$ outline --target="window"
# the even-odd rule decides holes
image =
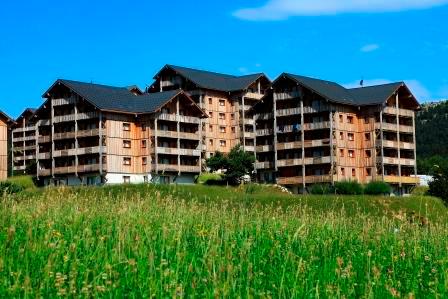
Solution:
[[[343,120],[343,116],[341,113],[339,116],[339,120],[342,124]]]
[[[233,107],[234,106],[234,102],[232,100],[231,102],[231,106]]]
[[[366,171],[367,176],[371,176],[371,171],[372,173],[371,168],[367,168]]]
[[[142,124],[142,126],[141,127],[143,132],[145,132],[147,128],[146,124]]]
[[[212,146],[213,146],[213,139],[210,139],[209,141],[209,145]]]
[[[213,125],[209,125],[209,131],[212,132],[213,132]]]
[[[234,133],[235,133],[235,127],[231,127],[231,132]]]
[[[344,176],[345,176],[345,168],[341,168],[341,175]]]
[[[231,120],[234,120],[235,118],[235,114],[233,112],[231,115]]]
[[[370,121],[368,116],[365,116],[364,118],[364,122],[365,124],[369,124]]]
[[[131,140],[123,140],[123,148],[131,148]]]
[[[352,177],[356,177],[356,169],[353,168],[352,171]]]
[[[130,183],[130,176],[123,176],[123,183],[128,184]]]
[[[347,116],[347,123],[352,124],[353,124],[353,116]]]
[[[213,102],[212,98],[209,98],[208,101],[209,101],[209,105],[212,105],[213,103]]]
[[[348,140],[350,141],[354,141],[354,134],[352,133],[348,133]]]
[[[226,145],[226,141],[224,140],[220,140],[220,145],[221,147],[225,147]]]
[[[366,150],[365,153],[366,157],[369,158],[371,157],[371,150]]]
[[[365,133],[365,139],[366,141],[370,141],[371,137],[370,139],[371,136],[370,133]]]
[[[146,148],[147,146],[147,140],[142,140],[141,142],[141,146],[142,148]]]
[[[344,149],[340,149],[340,157],[344,157]]]
[[[226,133],[226,127],[222,126],[220,126],[220,133]]]
[[[344,140],[344,133],[342,132],[340,132],[340,140]]]
[[[123,130],[126,131],[130,131],[131,127],[130,123],[123,123]]]
[[[225,101],[223,100],[219,100],[219,105],[222,107],[226,106],[225,105]]]
[[[142,157],[142,165],[147,165],[147,157]]]
[[[213,112],[211,110],[209,113],[210,118],[213,118]]]
[[[348,151],[348,155],[350,158],[354,158],[355,157],[355,153],[354,150],[350,150]]]
[[[223,113],[219,113],[219,119],[221,120],[225,120],[225,114]]]
[[[132,165],[131,164],[131,158],[129,157],[124,157],[123,160],[123,165],[128,166]]]

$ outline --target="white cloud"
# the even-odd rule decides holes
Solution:
[[[411,80],[404,80],[405,83],[411,91],[416,98],[420,101],[425,101],[431,99],[431,94],[427,88],[419,81],[414,79],[409,79]],[[386,79],[372,79],[370,80],[364,80],[364,86],[370,86],[377,85],[386,84],[394,82],[394,81]],[[346,83],[348,84],[343,84],[344,87],[349,88],[353,88],[360,87],[360,81],[354,81],[356,82]]]
[[[370,44],[363,46],[360,50],[363,52],[372,52],[379,49],[381,47],[377,44]]]
[[[258,21],[267,20],[283,20],[293,16],[310,16],[331,15],[345,13],[369,13],[392,12],[409,10],[424,9],[448,4],[448,0],[335,0],[331,1],[315,0],[269,0],[264,6],[255,8],[244,8],[236,11],[232,14],[238,18],[246,20]]]

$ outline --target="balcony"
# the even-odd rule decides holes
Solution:
[[[414,143],[408,142],[402,142],[398,143],[398,141],[388,140],[383,140],[383,147],[390,148],[398,148],[399,143],[400,145],[400,149],[413,150],[415,147]],[[376,144],[378,145],[376,146],[381,146],[381,140],[377,140]]]
[[[384,162],[384,164],[391,165],[397,165],[399,164],[403,166],[415,166],[416,164],[416,163],[415,159],[410,159],[402,158],[400,159],[392,157],[382,157],[384,158],[378,157],[377,160],[378,163],[380,163]]]
[[[76,173],[77,169],[77,167],[75,166],[64,166],[62,167],[55,167],[54,170],[54,174],[65,174]]]
[[[18,137],[13,138],[13,142],[29,141],[37,139],[36,138],[36,136],[34,135],[32,136],[28,136],[22,137],[24,136]]]
[[[243,123],[246,125],[254,125],[255,122],[253,118],[248,118],[242,119],[242,117],[239,121],[240,124],[244,124]]]
[[[176,131],[161,130],[157,130],[157,136],[159,137],[174,138],[178,138],[178,132]]]
[[[75,138],[75,132],[73,131],[71,132],[55,133],[54,132],[53,138],[54,140],[71,139]]]
[[[99,172],[101,168],[101,165],[99,164],[87,164],[85,165],[78,165],[77,170],[78,173],[95,172]],[[105,163],[102,166],[102,170],[105,171],[106,171],[107,168]]]
[[[412,133],[414,132],[414,128],[411,124],[411,126],[405,125],[399,125],[397,128],[397,124],[395,123],[391,123],[383,122],[381,127],[381,123],[376,123],[375,127],[376,129],[380,129],[382,128],[383,130],[396,132],[398,128],[400,132],[413,134]]]
[[[331,182],[331,176],[329,175],[323,175],[321,176],[310,176],[302,177],[304,176],[286,177],[278,177],[277,180],[277,184],[284,185],[298,185],[303,184],[304,179],[306,184],[324,183],[328,183]]]
[[[179,170],[179,166],[176,164],[157,164],[157,170],[160,171],[174,172],[178,172]],[[155,169],[155,166],[153,166],[153,169]]]
[[[23,155],[21,156],[16,156],[15,155],[14,160],[19,161],[29,160],[33,160],[37,157],[34,155],[27,155],[23,156]]]
[[[255,151],[255,147],[252,145],[245,145],[244,148],[245,151],[248,152],[253,152]]]
[[[199,132],[195,133],[185,132],[179,132],[179,138],[181,139],[196,140],[200,140]]]
[[[325,156],[323,157],[312,157],[306,158],[304,159],[304,163],[307,165],[326,164],[332,163],[331,162],[331,157],[329,156]]]
[[[179,170],[180,172],[193,173],[200,173],[201,171],[201,170],[200,166],[185,165],[181,165],[179,166]]]
[[[274,95],[274,99],[277,100],[287,100],[301,97],[301,92],[299,91],[293,91],[289,92],[283,92],[275,93]]]
[[[411,117],[414,115],[414,111],[412,110],[398,108],[400,109],[398,109],[394,107],[386,107],[383,109],[383,113],[385,114],[396,115],[407,117]]]
[[[269,136],[274,134],[273,129],[260,129],[256,130],[257,137],[258,136]]]
[[[76,98],[72,97],[68,97],[70,98],[53,99],[52,100],[52,105],[55,106],[60,106],[64,105],[75,104],[76,102]]]
[[[96,112],[80,112],[82,113],[74,114],[69,114],[57,116],[54,116],[53,121],[54,123],[67,122],[75,121],[76,118],[76,120],[80,120],[89,119],[98,118],[99,114]]]
[[[24,165],[14,165],[13,167],[15,171],[17,171],[26,170],[26,166]]]
[[[287,116],[296,115],[300,115],[301,113],[301,109],[299,106],[298,108],[294,108],[282,109],[276,111],[277,118],[278,117]]]
[[[256,136],[255,132],[244,132],[244,138],[252,138],[252,139],[256,137]]]
[[[79,155],[94,154],[98,154],[100,153],[105,154],[106,152],[106,147],[104,146],[92,146],[94,147],[90,147],[78,148],[76,152],[78,156]]]
[[[272,145],[257,145],[256,147],[256,151],[257,153],[266,152],[270,152],[274,151],[274,146]]]
[[[277,167],[284,167],[297,166],[301,166],[302,164],[302,160],[301,158],[298,158],[294,159],[278,159],[277,163]]]
[[[253,92],[247,92],[244,96],[244,97],[253,99],[260,100],[262,97],[263,99],[264,94],[257,93]]]
[[[60,157],[75,156],[76,154],[76,149],[74,148],[71,149],[58,150],[54,150],[53,153],[53,157]]]
[[[36,126],[27,126],[25,127],[21,127],[13,129],[13,133],[21,133],[30,131],[34,131],[36,130]]]
[[[179,155],[179,151],[177,147],[172,147],[174,148],[168,147],[157,147],[157,154],[164,154],[175,155]]]
[[[184,123],[189,123],[198,124],[200,123],[200,119],[196,117],[187,116],[172,114],[164,113],[160,113],[157,117],[158,120],[173,121],[178,121]]]
[[[38,121],[38,126],[50,126],[51,124],[50,120],[48,119],[42,119]]]
[[[326,138],[328,139],[312,140],[307,140],[303,143],[305,148],[316,147],[329,146],[330,142],[330,139]],[[302,145],[302,141],[297,141],[293,142],[279,143],[277,145],[277,150],[278,150],[301,149]]]
[[[180,155],[189,156],[193,156],[200,157],[201,155],[201,150],[197,149],[185,149],[181,148],[179,149],[179,153]]]
[[[256,162],[255,164],[255,168],[258,169],[273,169],[274,167],[274,162],[270,161],[266,161],[264,162]]]
[[[90,137],[98,136],[100,135],[100,131],[97,127],[96,129],[84,130],[79,130],[77,133],[77,138]],[[102,132],[103,135],[105,135],[105,129],[103,129]]]
[[[51,159],[51,154],[50,152],[47,152],[43,153],[38,153],[37,156],[38,160],[44,160]]]
[[[51,142],[51,137],[50,135],[47,135],[43,136],[39,136],[38,139],[38,143],[47,143]]]
[[[407,184],[418,184],[420,183],[420,179],[418,177],[394,176],[384,176],[384,182],[392,184],[400,184],[398,183]]]
[[[272,113],[263,113],[259,114],[256,114],[255,117],[256,120],[269,120],[274,118],[274,114]]]

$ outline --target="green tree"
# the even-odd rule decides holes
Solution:
[[[214,156],[206,160],[206,164],[212,172],[222,170],[225,172],[224,179],[230,184],[236,185],[240,183],[242,178],[246,175],[250,175],[254,169],[255,156],[244,151],[240,145],[238,145],[231,149],[230,154],[225,155],[218,151],[216,152]]]
[[[448,204],[448,171],[438,168],[439,171],[435,172],[434,175],[434,179],[429,184],[429,188],[428,192],[430,195],[438,197],[442,199],[445,203],[446,204]]]
[[[224,154],[218,151],[216,151],[216,152],[213,156],[206,160],[206,164],[209,169],[210,167],[210,171],[213,172],[220,170],[222,170],[227,169],[228,165],[228,160],[226,156],[224,156]]]

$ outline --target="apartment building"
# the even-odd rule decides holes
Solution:
[[[36,152],[36,128],[34,118],[35,109],[26,108],[16,120],[12,128],[12,157],[13,165],[12,165],[14,174],[35,174]]]
[[[403,82],[376,86],[347,89],[337,83],[284,73],[273,82],[272,89],[253,109],[256,122],[256,166],[258,181],[263,182],[273,182],[290,187],[296,192],[303,192],[310,184],[321,183],[333,183],[338,181],[353,180],[363,183],[375,180],[383,181],[391,184],[397,192],[403,193],[408,192],[411,187],[418,183],[418,179],[410,176],[416,174],[415,111],[421,107]]]
[[[262,73],[240,76],[236,76],[171,65],[165,65],[154,77],[154,82],[149,88],[149,92],[153,93],[176,89],[182,89],[208,114],[208,118],[202,119],[201,124],[200,137],[202,144],[203,152],[202,156],[204,160],[217,151],[228,153],[236,144],[241,144],[246,151],[255,152],[255,125],[253,115],[247,112],[261,99],[270,85],[270,80]]]
[[[174,90],[151,94],[143,93],[136,87],[116,87],[66,80],[58,80],[44,93],[45,102],[33,113],[29,126],[34,125],[35,152],[37,164],[37,177],[47,184],[62,184],[66,185],[158,182],[163,183],[191,183],[201,170],[201,146],[198,132],[201,119],[207,116],[187,94],[180,90]],[[22,132],[20,128],[16,128],[14,134]],[[26,124],[22,128],[29,128]]]
[[[4,112],[0,111],[0,182],[6,179],[8,175],[9,164],[8,163],[8,150],[9,146],[8,142],[10,133],[10,127],[13,122],[11,118],[7,115]]]

